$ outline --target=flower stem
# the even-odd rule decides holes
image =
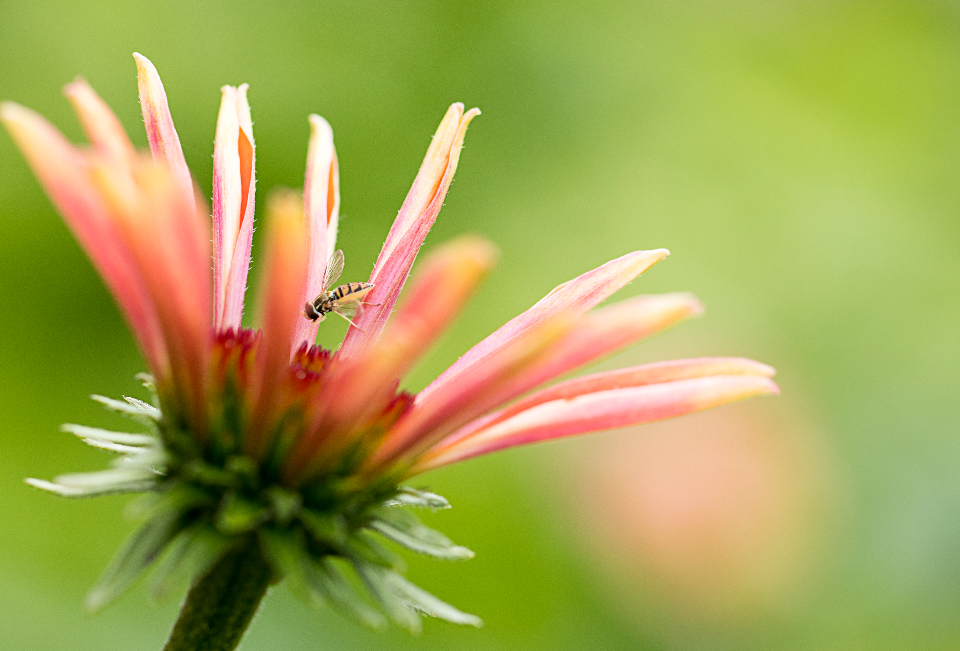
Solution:
[[[234,651],[250,623],[273,577],[272,572],[261,554],[257,540],[253,535],[223,556],[202,579],[191,588],[183,605],[178,619],[163,651]]]

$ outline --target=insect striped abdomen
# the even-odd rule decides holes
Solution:
[[[342,284],[330,293],[330,298],[336,301],[347,299],[354,301],[359,300],[368,292],[373,288],[373,284],[361,282]]]

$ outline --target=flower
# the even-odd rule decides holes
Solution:
[[[90,148],[77,148],[39,114],[11,102],[1,105],[0,117],[114,296],[143,353],[151,374],[141,376],[154,401],[94,399],[137,422],[144,432],[124,433],[73,425],[63,427],[88,443],[120,455],[110,470],[28,482],[63,496],[78,497],[124,492],[148,492],[139,507],[145,520],[89,594],[90,607],[103,606],[165,552],[154,586],[167,593],[181,574],[194,582],[172,640],[194,636],[211,598],[233,599],[240,633],[217,630],[219,636],[240,635],[269,583],[284,577],[308,601],[327,601],[372,626],[391,619],[413,630],[420,626],[416,610],[462,624],[479,622],[403,579],[401,560],[378,543],[373,532],[418,552],[452,560],[473,555],[422,524],[402,506],[445,508],[445,499],[402,483],[427,470],[513,446],[673,417],[756,395],[778,392],[771,367],[742,358],[701,358],[651,364],[570,379],[532,392],[549,382],[701,312],[699,301],[685,293],[638,297],[592,309],[666,256],[666,249],[631,252],[565,283],[483,340],[417,395],[397,389],[404,375],[448,326],[495,262],[495,247],[479,237],[462,237],[438,247],[422,262],[399,308],[397,299],[453,180],[467,127],[480,111],[453,104],[446,113],[373,268],[362,303],[338,351],[314,345],[320,321],[306,318],[303,306],[325,293],[325,267],[335,257],[339,207],[338,166],[331,127],[321,116],[310,116],[311,132],[303,196],[285,190],[270,197],[257,329],[243,328],[242,319],[254,224],[255,142],[246,85],[223,87],[215,140],[212,217],[187,168],[160,77],[151,62],[137,54],[140,97],[151,155],[137,153],[114,114],[83,79],[65,89],[90,140]],[[376,608],[356,594],[342,574],[357,573]]]

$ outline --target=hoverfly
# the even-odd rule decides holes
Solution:
[[[339,279],[344,267],[344,251],[337,249],[329,260],[322,285],[323,291],[313,301],[305,303],[304,316],[312,321],[325,318],[326,314],[333,312],[348,321],[352,326],[356,327],[351,318],[356,312],[360,305],[367,305],[360,300],[375,287],[373,283],[359,282],[343,284],[332,290],[328,289]]]

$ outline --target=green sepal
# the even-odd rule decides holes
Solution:
[[[130,446],[107,441],[102,439],[88,438],[83,438],[82,441],[89,446],[111,453],[125,455],[137,455],[151,452],[150,448]]]
[[[439,510],[452,508],[450,504],[443,496],[427,491],[410,487],[399,487],[397,495],[393,498],[393,502],[397,505],[404,505]]]
[[[288,587],[295,596],[304,601],[309,602],[309,591],[305,582],[302,561],[302,556],[305,548],[302,531],[288,528],[261,527],[256,532],[263,555],[272,568],[278,580],[286,580]]]
[[[340,549],[342,555],[351,560],[366,562],[386,568],[405,572],[406,566],[401,556],[385,547],[375,539],[367,535],[361,530],[350,535]]]
[[[155,446],[159,443],[157,438],[151,435],[120,432],[74,424],[64,424],[60,426],[61,431],[75,435],[87,442],[90,440],[103,441],[125,446],[141,448]]]
[[[206,462],[201,459],[197,458],[184,463],[180,470],[180,474],[186,479],[201,484],[213,487],[230,488],[239,488],[240,481],[235,474],[227,470],[216,467]]]
[[[150,393],[155,403],[158,403],[158,396],[156,386],[156,381],[153,375],[145,372],[138,372],[134,377],[141,382],[141,383]]]
[[[244,533],[251,531],[268,521],[271,517],[271,509],[267,506],[232,493],[224,497],[217,511],[214,519],[216,527],[221,533],[229,535]]]
[[[180,591],[186,585],[193,584],[205,575],[216,562],[231,548],[232,540],[220,534],[208,524],[200,523],[181,530],[171,545],[169,550],[151,577],[151,592],[158,601]]]
[[[267,489],[265,492],[270,502],[274,520],[279,524],[285,526],[300,512],[303,500],[300,493],[288,490],[278,485],[274,485]]]
[[[382,629],[386,624],[386,619],[362,599],[353,587],[340,573],[328,557],[317,559],[311,557],[306,547],[302,530],[278,529],[263,527],[257,531],[264,554],[278,576],[284,579],[292,593],[298,598],[313,606],[329,604],[360,624],[376,629]]]
[[[138,493],[152,490],[156,486],[154,481],[137,481],[106,483],[99,485],[82,487],[65,485],[35,478],[28,478],[23,481],[31,486],[62,497],[73,498],[79,498],[96,497],[115,494]]]
[[[384,578],[388,574],[396,574],[390,570],[369,563],[359,562],[354,562],[354,567],[370,593],[392,621],[415,634],[420,632],[422,624],[419,614],[404,600],[399,595]]]
[[[413,551],[438,558],[450,560],[463,560],[473,558],[475,554],[466,547],[455,545],[451,540],[441,533],[422,524],[417,517],[402,509],[387,507],[381,507],[372,511],[372,518],[367,526],[393,541]]]
[[[481,619],[473,615],[463,612],[412,583],[399,574],[390,572],[384,575],[384,581],[403,599],[412,607],[425,614],[454,624],[469,625],[476,627],[481,627],[483,623]]]
[[[123,396],[123,398],[128,404],[145,414],[158,423],[162,417],[162,413],[160,409],[139,399],[127,396]]]
[[[360,624],[376,630],[383,630],[387,625],[387,619],[364,600],[346,578],[342,575],[333,559],[325,558],[318,560],[307,558],[304,564],[304,575],[316,605],[324,603],[332,606],[346,616]]]
[[[345,518],[339,514],[322,514],[304,507],[296,515],[309,534],[319,542],[326,544],[334,548],[338,548],[343,545],[349,535],[349,530]]]
[[[157,424],[160,420],[159,415],[159,410],[140,401],[141,405],[131,404],[130,402],[118,400],[95,394],[90,396],[92,400],[98,402],[109,410],[127,417],[151,429],[151,431],[157,431]]]
[[[206,491],[192,484],[173,481],[168,481],[161,490],[156,490],[140,497],[128,503],[125,508],[125,515],[132,519],[146,520],[159,515],[170,512],[178,512],[184,514],[196,509],[212,507],[216,502],[214,497]]]
[[[162,552],[183,527],[182,514],[179,510],[170,510],[155,516],[148,521],[127,540],[109,564],[88,594],[86,600],[86,607],[92,612],[99,610],[129,587]]]

